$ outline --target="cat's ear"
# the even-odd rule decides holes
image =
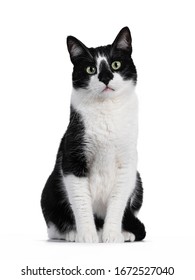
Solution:
[[[91,57],[91,55],[87,47],[80,41],[76,38],[72,36],[68,36],[67,39],[67,45],[71,60],[73,62],[80,56],[86,56],[86,55]]]
[[[116,49],[128,51],[131,53],[132,51],[132,42],[131,35],[130,31],[128,27],[125,27],[121,29],[114,41],[112,45],[112,49]]]

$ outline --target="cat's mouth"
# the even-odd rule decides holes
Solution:
[[[113,91],[115,90],[111,88],[112,87],[106,86],[103,90],[102,92],[106,92]]]

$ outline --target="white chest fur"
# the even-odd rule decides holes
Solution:
[[[79,102],[79,106],[74,97],[72,100],[72,104],[82,117],[85,128],[86,155],[89,168],[89,185],[92,201],[93,212],[103,218],[105,217],[107,202],[115,184],[117,173],[117,169],[129,162],[130,157],[136,153],[137,133],[137,98],[134,92],[128,92],[128,91],[121,94],[120,98],[112,99],[107,99],[103,101],[87,103],[83,102]]]

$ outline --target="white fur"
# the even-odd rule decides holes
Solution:
[[[75,217],[76,221],[77,233],[77,241],[80,242],[86,242],[90,243],[93,242],[97,242],[99,241],[94,222],[92,210],[90,190],[89,189],[89,178],[77,177],[73,175],[69,175],[64,177],[64,185],[66,186],[66,190],[68,193],[69,200],[73,210]]]
[[[72,230],[68,232],[61,234],[63,233],[60,233],[54,224],[50,223],[49,227],[47,228],[48,236],[49,239],[64,240],[68,242],[73,242],[78,241],[77,234],[78,233],[74,230]],[[125,231],[122,231],[122,236],[123,234],[124,241],[131,241],[131,242],[135,241],[135,236],[133,233]],[[102,230],[99,230],[98,232],[98,236],[99,242],[102,242]]]
[[[109,66],[107,61],[104,56],[100,55],[97,57],[97,76],[99,74],[100,70],[100,65],[101,61],[105,61],[105,63]]]
[[[53,223],[50,223],[47,229],[47,231],[49,239],[65,239],[63,238],[64,236],[60,233],[59,233],[58,229],[56,227]]]
[[[71,101],[72,106],[79,112],[82,117],[85,126],[86,156],[90,170],[88,178],[78,178],[73,175],[64,176],[64,181],[76,220],[78,235],[77,240],[81,242],[97,242],[98,238],[93,219],[93,213],[100,217],[105,218],[105,222],[102,235],[103,242],[124,242],[125,239],[133,239],[132,235],[125,238],[121,231],[121,225],[123,216],[127,201],[135,186],[137,165],[137,154],[136,150],[137,138],[137,98],[134,89],[134,83],[131,81],[124,81],[119,74],[114,73],[114,77],[110,82],[108,86],[113,89],[103,92],[105,85],[99,81],[98,74],[91,77],[90,85],[87,90],[81,89],[77,90],[73,89]],[[106,58],[98,57],[98,66],[101,60]]]
[[[72,242],[76,241],[77,237],[77,234],[75,230],[72,230],[68,232],[64,233],[63,234],[59,232],[55,225],[52,223],[50,223],[47,229],[49,239],[66,240],[64,241]]]
[[[122,231],[123,237],[124,237],[124,241],[128,241],[133,242],[135,241],[135,235],[133,233],[125,231]]]

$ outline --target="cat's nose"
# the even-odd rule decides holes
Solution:
[[[109,71],[105,72],[107,73],[104,72],[103,74],[103,72],[98,75],[99,81],[103,82],[106,86],[107,86],[111,79],[113,79],[113,74]]]

